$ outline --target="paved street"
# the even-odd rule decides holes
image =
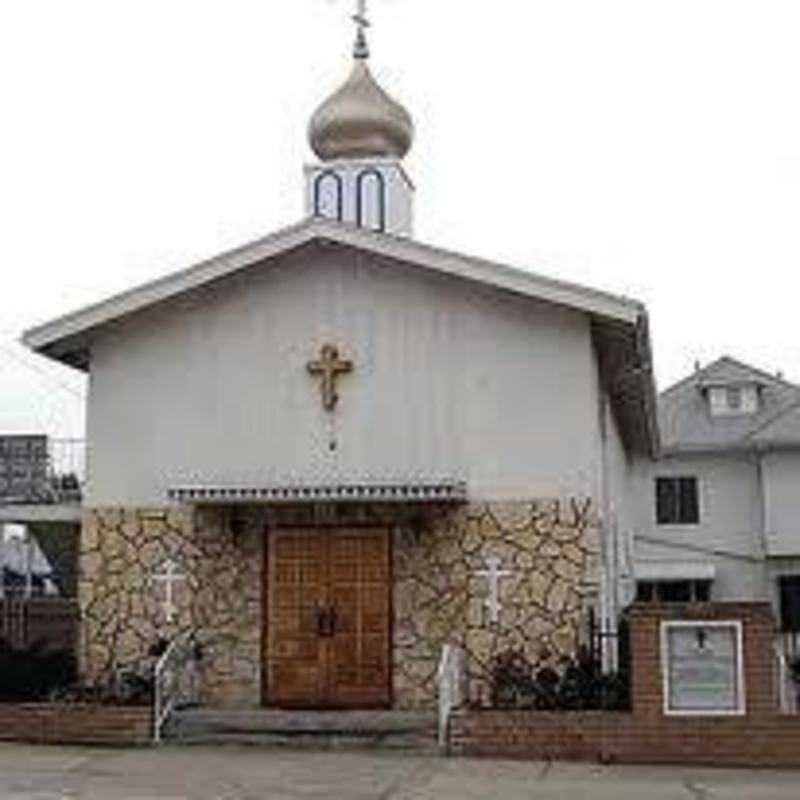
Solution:
[[[0,745],[0,799],[5,800],[62,800],[82,797],[96,800],[292,800],[445,800],[451,798],[462,800],[539,800],[619,800],[623,798],[654,800],[796,800],[800,794],[800,772],[708,770],[669,768],[603,768],[594,766],[445,759],[401,755],[345,752],[315,752],[235,747],[113,751],[66,748],[39,748]]]

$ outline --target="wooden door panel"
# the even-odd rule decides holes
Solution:
[[[389,591],[389,536],[387,530],[369,530],[359,531],[337,530],[331,534],[331,573],[330,600],[336,611],[336,631],[333,640],[333,666],[330,677],[330,694],[337,705],[380,706],[390,704],[390,680],[389,659],[390,637]]]
[[[318,634],[316,610],[326,599],[325,541],[315,530],[277,531],[270,536],[268,589],[269,588],[267,646],[267,674],[269,702],[276,704],[301,705],[316,705],[324,702],[327,683],[327,670],[324,648]]]
[[[300,707],[368,707],[387,706],[390,702],[390,533],[384,529],[306,529],[274,532],[269,535],[266,650],[267,698],[269,704]],[[322,610],[334,612],[332,630],[320,629],[318,613]]]

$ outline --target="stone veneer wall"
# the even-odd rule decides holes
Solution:
[[[96,509],[86,511],[82,529],[80,599],[83,615],[82,668],[88,680],[106,678],[114,664],[141,658],[156,639],[192,631],[204,645],[203,701],[211,706],[256,707],[261,703],[264,530],[284,524],[379,524],[393,527],[393,598],[394,616],[393,677],[396,708],[430,708],[435,702],[435,673],[444,643],[461,644],[468,652],[473,700],[488,699],[487,674],[493,655],[509,648],[521,649],[531,661],[555,663],[560,656],[573,653],[579,638],[586,596],[596,590],[597,527],[587,500],[529,502],[475,503],[449,510],[404,506],[341,506],[322,509],[246,510],[237,536],[230,531],[229,512],[221,509],[181,510]],[[511,574],[500,582],[501,613],[498,623],[490,622],[485,605],[489,582],[476,574],[490,557],[497,557]],[[153,578],[169,560],[175,562],[186,579],[174,590],[175,620],[166,620],[163,605],[165,587]]]
[[[444,643],[458,644],[465,649],[470,673],[470,698],[473,703],[489,701],[488,677],[493,657],[508,649],[520,650],[533,663],[556,664],[561,657],[574,654],[581,636],[588,595],[596,591],[597,528],[588,501],[476,503],[427,520],[427,526],[414,538],[400,532],[395,536],[394,565],[394,669],[395,702],[400,707],[430,707],[436,701],[435,676]],[[491,557],[501,559],[501,569],[513,573],[500,581],[501,608],[498,623],[492,623],[486,606],[488,580],[476,575]]]
[[[83,617],[82,670],[90,681],[107,677],[114,664],[140,659],[159,637],[171,638],[179,633],[194,632],[204,645],[203,701],[211,705],[254,707],[260,703],[263,537],[258,527],[248,526],[238,538],[229,533],[225,510],[166,511],[99,509],[86,511],[83,522],[79,595]],[[175,562],[187,579],[174,590],[175,620],[167,621],[164,610],[165,586],[153,578],[169,560]]]

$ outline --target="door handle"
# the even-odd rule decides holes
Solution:
[[[315,614],[317,629],[317,633],[319,637],[325,637],[327,634],[327,611],[318,605],[316,605]]]
[[[337,611],[334,605],[330,605],[323,607],[317,605],[315,611],[315,617],[317,629],[317,633],[320,638],[330,638],[335,635],[337,622]]]
[[[317,633],[320,638],[330,638],[335,635],[337,619],[337,612],[335,606],[330,605],[326,608],[317,606],[315,610],[315,616],[317,628]]]

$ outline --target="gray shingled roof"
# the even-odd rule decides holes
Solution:
[[[708,450],[776,445],[800,447],[800,387],[785,380],[725,356],[693,374],[661,393],[658,402],[658,414],[663,449],[667,452],[677,450]],[[758,383],[761,388],[761,408],[756,414],[740,417],[712,417],[702,387],[717,384]]]

